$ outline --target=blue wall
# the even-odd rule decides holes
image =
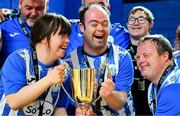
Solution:
[[[49,0],[49,12],[55,12],[61,14],[63,14],[64,16],[65,12],[64,14],[65,10],[65,0]]]
[[[0,4],[0,8],[16,8],[18,5],[18,1],[20,0],[0,0],[1,1]]]

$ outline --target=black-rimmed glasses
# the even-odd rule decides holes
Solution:
[[[137,19],[138,24],[144,24],[146,21],[148,19],[142,16],[141,16],[137,18],[133,17],[130,17],[128,20],[128,24],[130,25],[134,25]]]

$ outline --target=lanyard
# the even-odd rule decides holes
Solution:
[[[90,65],[87,58],[86,54],[84,50],[84,49],[83,47],[81,52],[83,56],[83,60],[84,60],[86,65],[88,66],[86,67],[90,67]],[[105,63],[107,63],[108,59],[110,56],[110,48],[108,47],[106,51],[107,55],[107,57]],[[103,79],[105,78],[103,78],[105,74],[105,68],[103,68],[102,73],[101,77],[100,75],[101,79],[105,80]],[[100,67],[101,67],[101,66],[100,65]]]
[[[40,80],[39,70],[38,65],[37,52],[36,54],[35,48],[33,48],[32,55],[34,70],[36,79],[36,83],[39,79]],[[43,110],[44,105],[43,107],[44,103],[43,101],[42,105],[39,100],[39,109],[38,107],[39,111],[39,115],[42,115],[43,111],[42,113]],[[49,87],[46,91],[47,92],[45,92],[39,97],[43,100],[45,100],[46,97],[49,92]],[[55,65],[54,63],[53,68],[54,66],[59,64],[59,61],[58,63],[59,59],[56,63],[55,61]]]
[[[153,101],[153,106],[154,112],[155,114],[157,102],[157,95],[160,89],[160,88],[162,85],[165,79],[165,77],[169,71],[175,67],[175,63],[174,62],[168,66],[162,75],[158,83],[157,88],[158,89],[155,89],[155,85],[153,83],[153,90],[152,88],[153,92],[153,100],[152,103]]]
[[[31,41],[31,36],[26,27],[22,20],[22,19],[19,15],[18,19],[18,23],[19,21],[20,26],[27,38]]]
[[[157,94],[161,86],[165,79],[165,77],[169,71],[175,67],[175,63],[174,62],[168,66],[162,75],[158,83],[157,90]]]
[[[40,80],[39,72],[38,63],[37,54],[35,50],[35,48],[31,48],[33,49],[32,54],[33,63],[35,75],[36,77],[36,81]],[[53,67],[59,65],[57,64],[61,64],[59,62],[61,61],[57,60],[54,64]]]
[[[101,82],[105,81],[104,80],[105,73],[105,69],[108,67],[104,68],[104,66],[102,70],[100,67],[102,74],[101,72],[100,79],[100,84],[98,84],[97,92],[98,90],[97,95],[98,97],[99,95],[100,88],[101,86]],[[90,65],[88,61],[87,57],[83,48],[82,49],[81,54],[82,52],[83,58],[84,60],[86,65],[88,66],[86,67],[90,67]],[[102,99],[100,99],[96,101],[95,107],[92,108],[96,111],[94,112],[98,112],[100,109],[100,103]],[[110,59],[110,48],[108,47],[106,51],[107,55],[105,62],[106,64],[108,60],[109,57]]]
[[[36,79],[36,83],[39,79],[40,81],[39,72],[38,63],[37,54],[34,48],[33,49],[32,54],[33,62],[34,70]]]

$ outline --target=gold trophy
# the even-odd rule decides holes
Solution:
[[[98,69],[92,68],[84,68],[80,69],[71,69],[71,82],[72,86],[73,98],[80,107],[81,108],[86,112],[87,112],[89,104],[93,102],[93,96],[96,96],[94,91],[96,89],[95,86],[97,79],[97,77]],[[99,98],[98,96],[97,100]],[[97,101],[96,99],[95,101]]]

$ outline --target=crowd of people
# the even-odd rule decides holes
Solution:
[[[1,71],[0,80],[0,115],[129,115],[180,115],[180,100],[177,100],[180,96],[177,91],[180,90],[180,71],[179,67],[180,61],[179,49],[180,35],[180,25],[177,28],[175,43],[177,49],[173,50],[172,46],[167,38],[160,34],[149,34],[154,24],[154,17],[152,12],[144,6],[136,6],[132,8],[128,15],[127,24],[127,31],[120,23],[110,24],[110,5],[109,0],[82,0],[82,5],[79,10],[79,19],[75,20],[68,19],[61,15],[47,12],[49,0],[19,0],[18,9],[12,9],[0,10],[0,55],[1,53],[0,64]],[[79,69],[86,68],[90,68],[101,69],[97,76],[97,87],[93,95],[102,97],[95,102],[89,105],[87,111],[81,106],[76,103],[77,101],[72,100],[73,94],[70,71],[75,68]],[[106,65],[101,70],[102,64]]]

